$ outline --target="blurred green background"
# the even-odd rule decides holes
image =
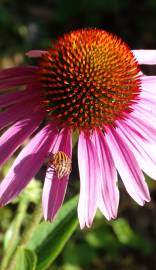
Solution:
[[[107,30],[116,34],[124,39],[128,43],[131,48],[149,49],[156,48],[156,0],[140,0],[136,1],[128,0],[80,0],[76,1],[72,0],[29,0],[25,1],[17,0],[0,0],[0,66],[3,68],[21,64],[26,61],[30,63],[30,60],[24,59],[24,54],[27,50],[36,49],[45,49],[49,46],[51,41],[66,32],[77,29],[87,27],[94,27]],[[137,206],[128,196],[121,183],[120,184],[121,197],[118,218],[116,221],[107,222],[102,215],[98,213],[91,229],[82,231],[78,228],[66,245],[49,270],[152,270],[156,270],[156,258],[155,254],[156,246],[156,186],[155,182],[146,178],[150,187],[152,201],[143,207]],[[8,235],[4,237],[5,232],[9,230],[9,226],[16,214],[18,201],[0,210],[0,256],[2,256],[3,249]],[[73,169],[66,198],[66,200],[78,192],[79,188],[79,179],[77,165],[77,154],[75,146],[74,150]],[[27,218],[30,218],[35,204],[39,202],[37,198],[30,200],[29,206],[27,212]],[[142,67],[147,74],[156,74],[156,70],[154,66],[149,67]],[[44,166],[37,176],[41,183],[44,178],[45,168]],[[2,179],[9,165],[7,165],[0,171]],[[31,189],[27,193],[29,194],[33,193]],[[38,195],[38,186],[35,190]],[[27,221],[24,221],[23,228]]]

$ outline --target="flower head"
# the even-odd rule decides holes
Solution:
[[[66,126],[83,130],[89,129],[89,130],[109,124],[114,124],[115,120],[122,117],[124,113],[131,111],[131,104],[137,100],[140,91],[139,88],[140,82],[138,72],[138,65],[132,53],[126,44],[116,37],[104,31],[94,30],[83,30],[69,33],[60,38],[54,43],[52,48],[49,48],[45,54],[41,57],[39,75],[42,87],[42,93],[48,111],[59,120],[60,124]]]
[[[0,140],[0,164],[4,163],[26,139],[36,132],[18,156],[7,175],[0,185],[0,204],[3,205],[7,203],[19,193],[33,177],[42,165],[46,158],[52,155],[50,168],[47,169],[43,191],[43,210],[45,219],[53,220],[63,201],[68,182],[69,174],[71,170],[72,148],[71,140],[73,130],[77,129],[79,133],[78,152],[78,159],[80,178],[80,196],[78,208],[78,214],[81,228],[91,226],[97,207],[101,210],[107,219],[116,218],[119,200],[119,193],[117,183],[117,172],[118,172],[128,192],[135,201],[141,205],[150,200],[149,191],[142,170],[156,180],[156,155],[154,149],[156,145],[155,137],[156,131],[155,125],[156,117],[155,111],[156,105],[156,97],[154,89],[156,82],[156,76],[145,76],[140,70],[139,64],[151,64],[156,63],[156,51],[145,51],[139,50],[131,51],[125,42],[113,35],[105,31],[93,29],[73,31],[59,38],[45,51],[33,51],[26,53],[30,57],[39,57],[38,66],[23,66],[0,71],[1,82],[0,87],[1,93],[0,104],[2,108],[0,115],[0,128],[7,127]],[[45,125],[40,131],[38,127],[44,121]]]

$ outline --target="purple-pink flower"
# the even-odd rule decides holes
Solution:
[[[142,205],[150,200],[149,191],[144,176],[143,171],[152,178],[156,180],[156,76],[147,76],[142,73],[139,67],[140,64],[156,64],[156,50],[135,50],[131,51],[125,43],[115,36],[105,31],[99,30],[86,29],[72,32],[61,37],[45,51],[32,51],[27,53],[28,57],[38,57],[38,66],[21,66],[0,71],[0,104],[1,108],[0,117],[0,127],[3,131],[0,141],[0,165],[4,164],[24,142],[28,138],[30,139],[26,146],[20,152],[9,171],[0,185],[0,206],[5,205],[18,195],[35,175],[50,155],[62,151],[72,160],[72,132],[76,130],[79,132],[78,147],[78,162],[80,178],[80,194],[78,208],[78,215],[81,228],[90,227],[98,207],[109,221],[117,216],[119,197],[117,173],[118,172],[128,193],[138,204]],[[65,174],[60,179],[55,169],[47,170],[43,190],[42,202],[44,218],[52,221],[63,202],[67,187],[69,175]]]

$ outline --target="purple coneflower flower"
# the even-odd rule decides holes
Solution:
[[[152,178],[156,179],[156,88],[156,76],[145,76],[140,72],[139,64],[156,64],[156,50],[137,50],[131,51],[127,45],[120,39],[106,31],[89,29],[71,32],[61,37],[46,51],[32,51],[26,54],[30,57],[39,57],[39,66],[21,66],[0,71],[0,88],[1,92],[0,101],[1,110],[0,117],[0,128],[5,130],[0,139],[0,163],[3,164],[27,138],[32,137],[28,143],[17,157],[10,170],[0,185],[0,206],[5,205],[19,194],[41,167],[43,163],[52,153],[56,160],[64,154],[67,161],[72,159],[72,131],[77,130],[79,134],[78,149],[78,161],[80,177],[80,195],[78,207],[78,214],[81,228],[91,225],[98,207],[108,220],[116,217],[119,200],[119,193],[117,183],[117,171],[119,174],[127,191],[136,202],[141,205],[150,200],[149,191],[142,170]],[[63,169],[59,167],[61,179],[54,168],[47,170],[43,191],[43,212],[45,220],[52,220],[63,202],[68,182],[70,168],[66,169],[66,162]],[[41,123],[43,128],[38,129]]]

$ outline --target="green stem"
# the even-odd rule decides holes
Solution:
[[[36,227],[39,223],[41,220],[43,215],[42,212],[42,207],[40,203],[36,208],[34,212],[31,220],[26,228],[23,233],[23,235],[21,239],[20,245],[25,246],[31,238],[34,231]]]
[[[15,220],[13,220],[12,224],[13,228],[14,228],[12,237],[9,242],[9,244],[7,248],[4,253],[4,256],[1,263],[0,269],[2,270],[6,270],[9,262],[16,248],[18,243],[19,233],[22,223],[23,220],[25,216],[26,211],[28,206],[28,202],[24,200],[22,200],[19,204],[17,212],[17,216],[16,216]]]
[[[37,206],[32,216],[32,218],[28,224],[27,225],[23,233],[20,241],[18,246],[22,246],[25,247],[27,243],[28,243],[31,238],[33,233],[36,228],[37,224],[38,225],[42,218],[42,209],[41,204]],[[16,261],[17,248],[13,256],[13,258],[10,263],[8,268],[6,269],[9,270],[13,270],[15,269]]]

